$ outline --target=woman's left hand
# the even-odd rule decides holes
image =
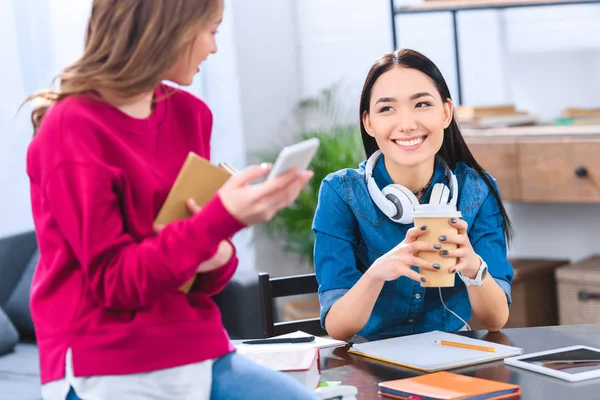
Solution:
[[[462,274],[474,280],[481,265],[481,260],[474,250],[470,242],[467,232],[468,225],[466,221],[452,218],[448,221],[450,225],[458,229],[458,234],[453,236],[443,236],[439,238],[441,243],[450,243],[455,244],[459,247],[454,250],[443,250],[439,253],[444,257],[453,258],[457,258],[458,262],[454,269],[451,269],[451,272],[457,272],[462,271]]]

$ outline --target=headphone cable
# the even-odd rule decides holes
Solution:
[[[447,307],[444,301],[442,295],[442,291],[440,286],[439,289],[438,287],[440,299],[444,308],[453,315],[457,318],[462,322],[463,322],[468,331],[470,331],[472,330],[468,323],[464,320],[458,315]]]

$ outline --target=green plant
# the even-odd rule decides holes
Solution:
[[[360,135],[359,127],[355,124],[349,124],[337,123],[329,118],[327,127],[299,133],[297,141],[316,137],[320,140],[321,144],[309,168],[314,172],[314,176],[293,204],[287,208],[280,211],[267,225],[269,234],[273,239],[283,241],[285,251],[296,253],[302,259],[312,264],[313,260],[314,234],[312,230],[312,223],[318,200],[318,194],[322,180],[329,174],[344,168],[356,168],[365,157]],[[318,108],[322,110],[318,101],[310,100],[300,103],[299,108]],[[272,153],[267,159],[273,161],[275,157]],[[332,107],[326,106],[327,111]],[[326,90],[325,95],[330,95]]]

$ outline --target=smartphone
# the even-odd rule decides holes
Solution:
[[[279,175],[295,167],[300,167],[302,171],[306,170],[318,150],[320,143],[319,138],[312,138],[286,147],[282,149],[277,158],[267,179],[270,180]]]

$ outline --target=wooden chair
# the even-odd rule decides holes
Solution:
[[[318,284],[314,273],[308,274],[277,278],[270,278],[269,273],[259,273],[259,287],[262,309],[264,338],[266,338],[294,332],[298,330],[317,336],[327,336],[326,332],[321,326],[319,317],[292,321],[274,322],[274,310],[273,299],[283,297],[313,293],[317,293],[318,289]]]

